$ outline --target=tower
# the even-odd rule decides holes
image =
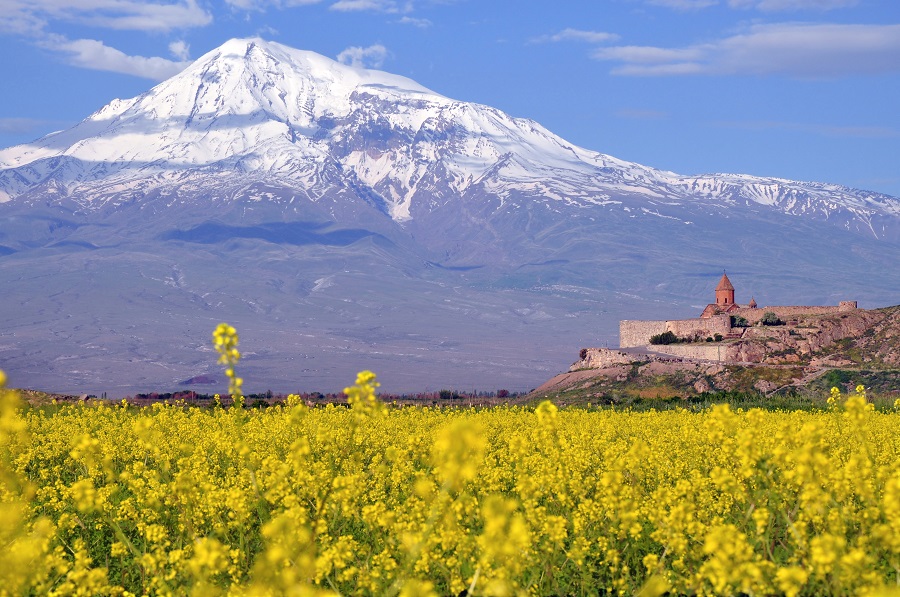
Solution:
[[[716,304],[719,306],[728,306],[734,304],[735,301],[734,296],[734,288],[724,271],[723,270],[723,275],[716,288],[715,287]]]

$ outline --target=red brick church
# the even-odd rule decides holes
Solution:
[[[753,309],[757,308],[757,302],[751,297],[749,304],[744,305],[740,305],[735,302],[735,289],[724,271],[723,275],[715,289],[715,303],[708,304],[700,316],[702,318],[708,318],[716,315],[729,314],[742,309],[748,308]]]

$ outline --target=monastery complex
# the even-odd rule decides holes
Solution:
[[[626,320],[620,321],[620,348],[643,347],[649,346],[651,336],[671,332],[679,338],[689,338],[701,341],[707,338],[715,338],[719,340],[741,338],[748,326],[752,326],[760,321],[765,313],[772,312],[780,319],[788,323],[802,315],[819,315],[856,310],[857,301],[842,301],[836,306],[775,306],[759,307],[752,297],[747,305],[735,303],[735,288],[724,272],[715,290],[715,302],[707,305],[697,319],[648,321]],[[740,326],[732,325],[739,322]]]

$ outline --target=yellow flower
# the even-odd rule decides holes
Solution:
[[[545,425],[550,425],[557,419],[558,407],[548,400],[545,401],[541,402],[535,410],[536,415],[540,424]]]
[[[836,408],[836,407],[840,400],[840,390],[836,387],[831,387],[830,394],[827,403],[830,409]]]
[[[660,597],[671,591],[671,586],[669,583],[663,576],[657,574],[649,577],[636,593],[636,597]]]
[[[809,575],[807,571],[797,566],[789,566],[791,567],[780,568],[776,573],[776,577],[778,588],[788,597],[794,597],[802,590],[808,579]]]
[[[895,583],[900,526],[900,412],[875,412],[860,393],[851,393],[843,413],[716,409],[638,412],[505,406],[488,409],[387,407],[378,400],[376,375],[365,370],[346,391],[353,408],[303,408],[299,397],[288,397],[287,407],[240,412],[162,404],[124,408],[116,404],[62,404],[49,411],[20,408],[7,390],[0,395],[0,545],[6,546],[0,588],[11,594],[222,595],[429,594],[635,594],[876,594]],[[226,327],[218,336],[223,344],[232,331]]]
[[[433,583],[426,581],[414,580],[410,580],[403,583],[402,587],[399,593],[400,597],[437,597],[438,593],[434,589]]]
[[[358,373],[355,386],[344,388],[343,392],[347,397],[348,403],[358,417],[365,417],[384,413],[386,408],[382,402],[378,400],[375,391],[381,385],[376,380],[376,376],[372,371],[365,370]]]
[[[229,391],[236,407],[243,407],[244,398],[241,388],[244,380],[236,376],[234,367],[241,357],[240,352],[236,349],[239,339],[235,328],[225,323],[220,323],[213,333],[213,340],[214,346],[219,355],[218,363],[226,365],[225,373],[229,380]]]
[[[110,555],[115,558],[127,555],[129,551],[125,544],[118,541],[111,544]]]

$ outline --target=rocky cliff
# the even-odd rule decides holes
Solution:
[[[800,316],[779,326],[754,326],[745,330],[740,339],[726,344],[726,361],[739,363],[800,364],[815,366],[849,367],[860,366],[882,369],[887,368],[900,368],[900,305],[876,310],[859,309],[839,314]]]

